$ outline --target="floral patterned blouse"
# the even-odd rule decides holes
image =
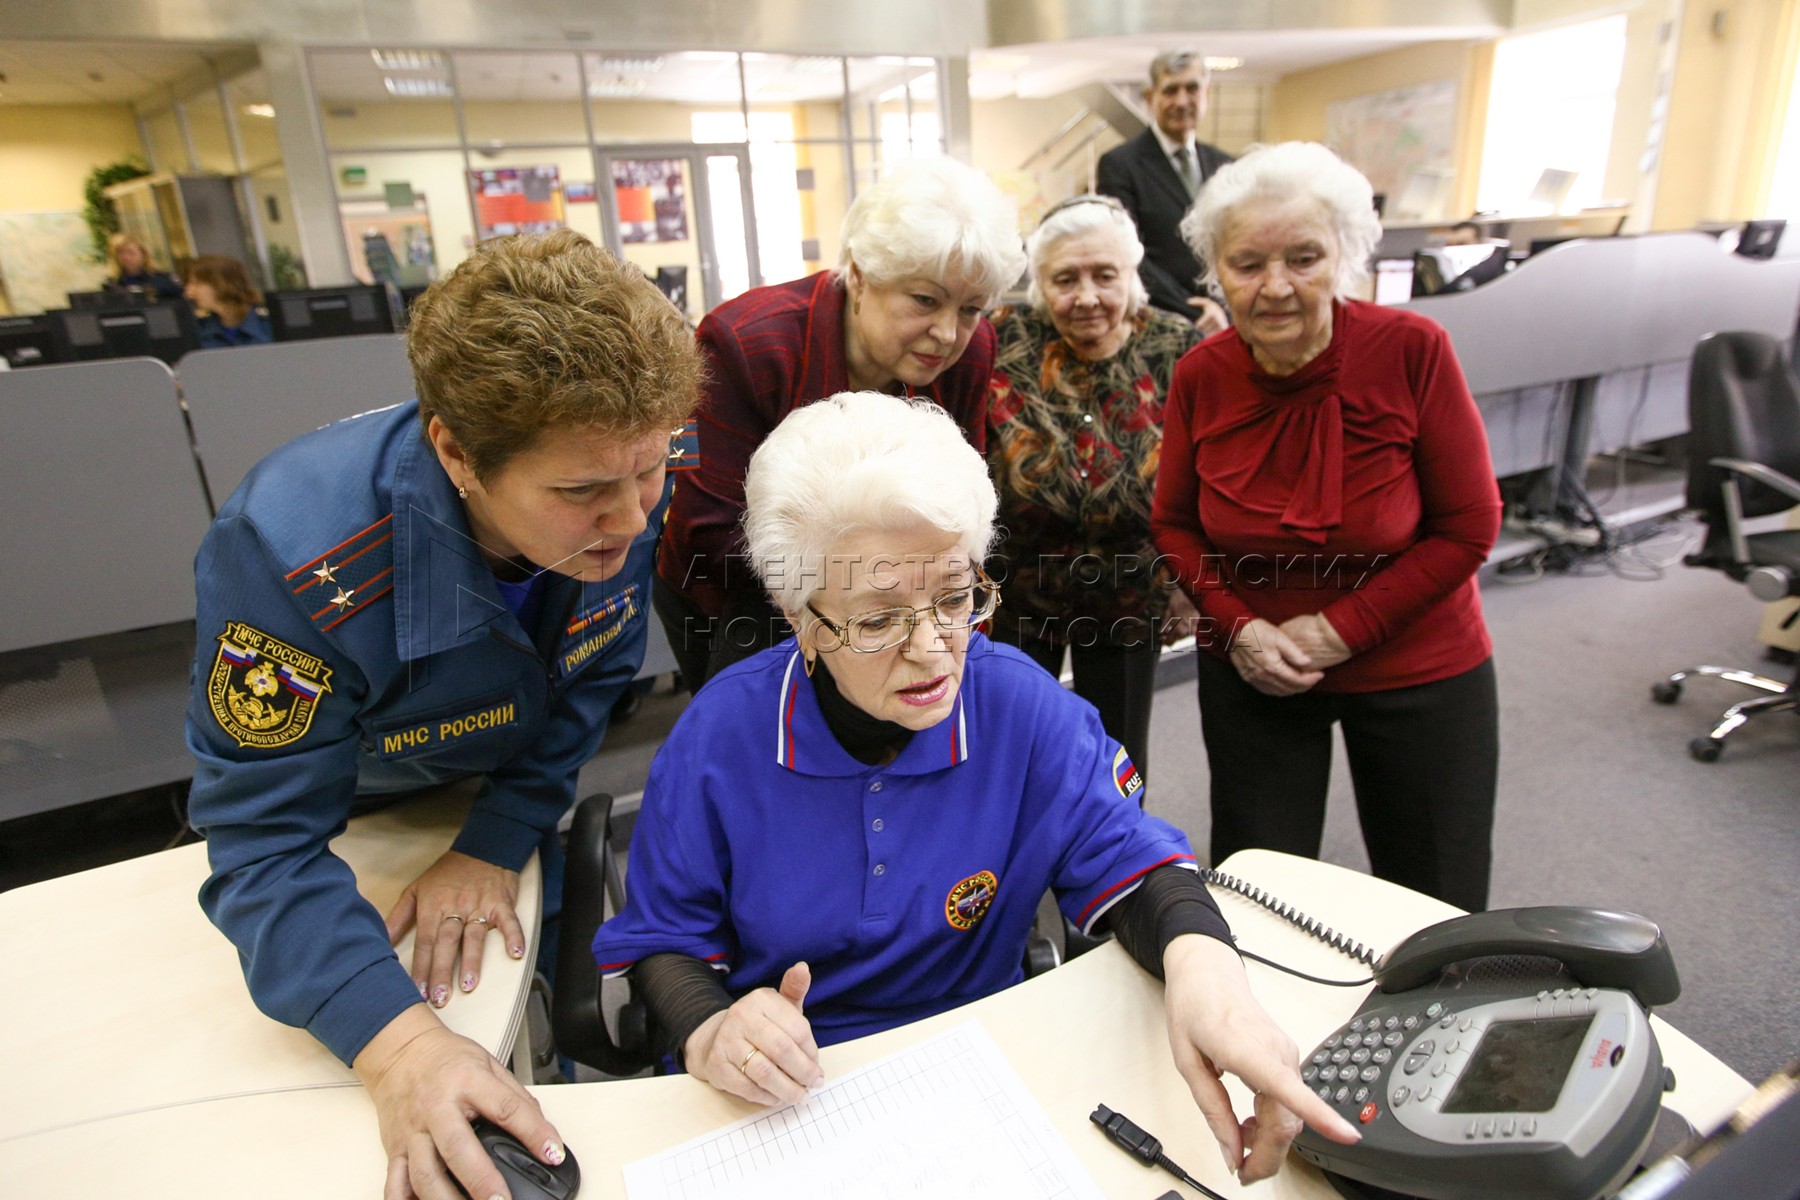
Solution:
[[[1084,362],[1062,339],[1048,316],[1024,306],[1007,306],[991,314],[998,340],[989,396],[987,458],[999,496],[1000,535],[988,569],[1002,587],[1002,605],[994,618],[1000,627],[1059,643],[1132,645],[1154,636],[1153,622],[1165,611],[1173,575],[1159,567],[1150,529],[1150,512],[1162,436],[1163,407],[1176,362],[1202,338],[1193,324],[1151,308],[1129,320],[1132,330],[1121,350],[1102,362]]]

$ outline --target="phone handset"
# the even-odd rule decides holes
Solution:
[[[1374,972],[1381,992],[1391,994],[1413,990],[1435,980],[1451,962],[1502,955],[1532,955],[1552,958],[1564,964],[1581,985],[1627,990],[1646,1008],[1672,1003],[1680,994],[1680,984],[1667,942],[1656,924],[1638,915],[1590,908],[1543,906],[1490,911],[1455,918],[1427,927],[1398,943],[1382,960]]]

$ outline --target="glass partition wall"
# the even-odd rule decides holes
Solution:
[[[853,197],[896,161],[944,152],[938,105],[943,69],[935,58],[821,56],[719,51],[639,52],[376,49],[311,49],[307,58],[350,259],[358,277],[416,287],[452,268],[483,237],[531,229],[573,227],[641,268],[696,322],[711,307],[760,283],[788,280],[836,263],[838,226]]]

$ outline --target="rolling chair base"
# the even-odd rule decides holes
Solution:
[[[1710,763],[1718,760],[1723,751],[1727,737],[1753,717],[1772,712],[1800,712],[1800,695],[1793,691],[1792,685],[1741,669],[1706,665],[1674,673],[1651,687],[1652,698],[1660,704],[1674,704],[1681,695],[1683,681],[1690,677],[1716,677],[1771,693],[1767,696],[1741,702],[1728,708],[1708,735],[1692,739],[1689,744],[1689,752],[1696,760]]]

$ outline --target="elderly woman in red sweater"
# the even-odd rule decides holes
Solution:
[[[1495,678],[1475,577],[1498,533],[1501,506],[1482,422],[1444,331],[1424,317],[1355,300],[1380,233],[1368,180],[1321,145],[1287,143],[1258,149],[1216,174],[1182,224],[1184,233],[1225,293],[1234,324],[1185,356],[1172,381],[1153,516],[1153,535],[1203,617],[1198,696],[1211,773],[1212,859],[1252,846],[1317,857],[1321,843],[1335,723],[1342,729],[1365,841],[1375,874],[1473,911],[1487,905],[1498,738]]]

